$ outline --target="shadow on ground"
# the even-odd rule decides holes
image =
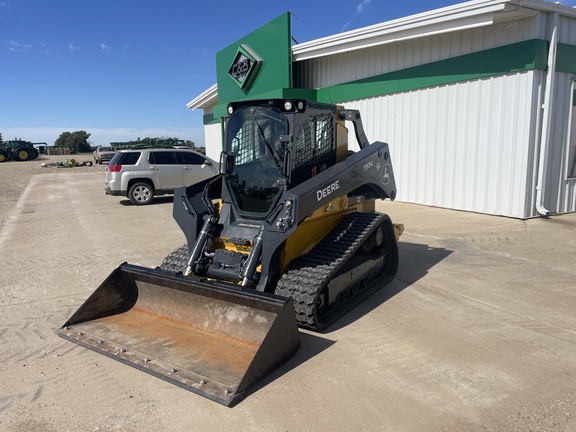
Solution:
[[[330,340],[319,335],[307,333],[300,331],[301,347],[287,362],[267,375],[261,380],[248,389],[244,395],[243,399],[238,402],[240,405],[244,400],[279,378],[308,361],[332,346],[336,341]]]
[[[408,288],[414,283],[428,274],[429,270],[450,255],[453,251],[443,248],[435,248],[424,244],[408,243],[399,242],[399,268],[395,279],[389,283],[383,286],[379,290],[326,329],[324,333],[328,333],[343,328],[361,318],[375,309],[404,290]]]
[[[313,333],[300,331],[301,347],[287,363],[272,372],[248,390],[245,395],[245,399],[275,380],[306,362],[329,348],[337,342],[329,339],[323,335],[337,330],[347,326],[366,315],[428,274],[429,270],[450,255],[453,251],[442,248],[435,248],[424,244],[404,243],[399,243],[400,264],[396,278],[349,312],[321,333]],[[237,403],[242,403],[243,399]]]
[[[151,203],[145,205],[141,207],[144,207],[158,205],[163,205],[168,203],[171,204],[173,203],[173,196],[160,196],[158,197],[154,197]],[[131,202],[131,201],[127,199],[119,202],[119,204],[123,205],[124,206],[137,206]]]

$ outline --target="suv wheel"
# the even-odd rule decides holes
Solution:
[[[154,197],[154,191],[150,184],[143,182],[133,183],[128,193],[128,197],[133,204],[138,205],[145,205],[150,203]]]

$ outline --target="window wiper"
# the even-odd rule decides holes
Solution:
[[[253,120],[258,130],[260,135],[266,146],[272,156],[277,169],[282,173],[283,171],[276,154],[275,152],[269,144],[265,137],[263,132],[261,128],[258,124],[255,119]]]

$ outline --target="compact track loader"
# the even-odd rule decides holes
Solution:
[[[240,400],[247,388],[290,357],[300,346],[298,326],[317,331],[324,329],[361,301],[393,279],[398,267],[397,237],[400,233],[387,215],[375,212],[375,199],[395,199],[396,190],[388,145],[381,142],[368,143],[358,111],[312,101],[274,99],[229,104],[225,127],[225,148],[221,157],[220,175],[175,192],[173,215],[187,239],[187,243],[167,256],[159,268],[150,269],[124,264],[115,270],[57,333],[61,336],[228,406]],[[353,123],[360,150],[355,153],[348,150],[346,120]]]

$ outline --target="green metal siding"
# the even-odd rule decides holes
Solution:
[[[452,58],[419,66],[325,88],[318,90],[318,100],[322,102],[339,102],[372,97],[430,87],[506,74],[533,69],[546,69],[547,64],[548,42],[543,40],[536,39],[518,43]]]
[[[556,70],[559,72],[576,73],[576,46],[559,43],[557,46],[557,61]]]
[[[225,110],[227,103],[249,98],[254,99],[255,95],[263,94],[284,88],[290,88],[292,84],[290,13],[285,13],[279,17],[222,50],[216,54],[217,69],[218,99],[219,104],[214,111],[214,115],[218,117],[226,114]],[[262,60],[251,85],[244,88],[239,87],[237,82],[230,76],[229,71],[241,45],[246,46]]]

